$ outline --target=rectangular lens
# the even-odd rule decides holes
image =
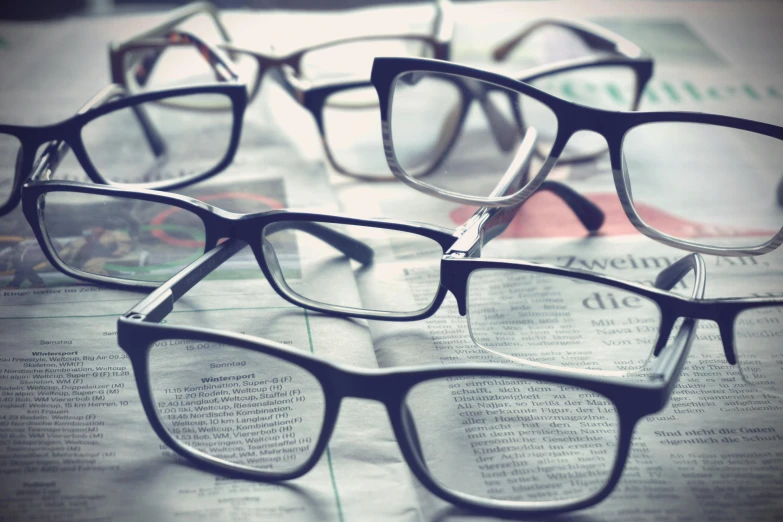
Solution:
[[[39,198],[39,212],[43,231],[54,254],[68,267],[89,275],[100,275],[124,280],[147,281],[165,281],[204,252],[205,227],[198,215],[173,206],[133,199],[73,192],[47,192]]]
[[[585,389],[526,379],[486,376],[470,376],[428,380],[413,387],[405,401],[409,438],[431,477],[446,489],[482,499],[511,502],[519,507],[543,501],[573,501],[596,495],[606,484],[614,468],[619,438],[619,417],[613,403],[604,396]]]
[[[17,166],[21,152],[21,142],[14,136],[0,133],[0,208],[9,200],[12,194]]]
[[[88,122],[82,129],[81,135],[89,159],[95,168],[103,177],[112,182],[126,184],[145,184],[193,178],[211,171],[225,159],[228,153],[233,131],[234,116],[232,111],[188,110],[182,106],[220,107],[230,105],[230,98],[225,94],[206,93],[169,97],[116,110],[102,115]]]
[[[302,55],[300,65],[301,75],[310,80],[319,80],[343,77],[354,78],[369,78],[374,58],[380,56],[402,56],[428,58],[433,56],[433,48],[429,42],[417,39],[389,38],[366,38],[328,45],[310,50]]]
[[[644,367],[651,354],[658,336],[661,314],[656,303],[631,292],[587,281],[522,270],[483,269],[471,273],[468,285],[468,323],[473,340],[487,350],[511,359],[552,368],[571,368],[580,370],[619,373],[636,371]]]
[[[743,379],[747,382],[762,389],[762,390],[779,396],[783,396],[783,343],[783,306],[753,308],[738,314],[734,326],[734,342],[737,359]]]
[[[384,312],[402,315],[411,315],[426,309],[436,296],[439,287],[440,261],[443,254],[442,248],[437,242],[414,233],[366,226],[303,221],[280,221],[266,226],[263,231],[264,257],[278,285],[294,299],[309,301],[312,305],[341,307],[357,311]]]
[[[488,197],[499,181],[507,175],[532,178],[548,156],[552,145],[551,137],[557,133],[557,120],[552,110],[532,97],[477,80],[453,75],[424,72],[411,72],[400,75],[395,81],[390,110],[392,146],[397,164],[407,177],[427,176],[418,180],[437,190],[472,197]],[[534,147],[522,146],[523,142],[527,145],[532,138]]]
[[[356,88],[339,91],[329,96],[324,103],[323,116],[325,143],[331,158],[338,167],[353,175],[373,177],[391,177],[392,173],[388,166],[383,146],[379,102],[376,92],[371,88]]]
[[[325,396],[319,381],[303,368],[268,354],[223,344],[184,339],[168,339],[152,344],[148,360],[149,383],[157,415],[169,434],[191,451],[220,459],[224,464],[248,467],[255,470],[281,473],[296,470],[311,457],[322,430],[325,408]]]
[[[782,178],[783,140],[747,131],[714,125],[673,122],[661,122],[637,126],[628,131],[622,145],[624,163],[623,168],[632,196],[634,210],[647,226],[669,236],[711,247],[751,248],[765,244],[783,228],[783,212],[776,198]]]

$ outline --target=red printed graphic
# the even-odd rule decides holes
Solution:
[[[576,237],[588,235],[587,231],[575,215],[563,201],[549,192],[539,192],[527,200],[501,237],[510,238]],[[646,204],[636,202],[637,212],[649,226],[681,239],[701,237],[730,236],[773,236],[775,231],[719,227],[683,219]],[[598,233],[603,236],[615,236],[639,234],[628,219],[616,194],[598,193],[584,196],[600,207],[605,215],[605,222]],[[462,224],[475,212],[475,207],[463,206],[452,211],[450,216],[455,224]]]

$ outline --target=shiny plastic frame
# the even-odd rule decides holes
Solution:
[[[251,246],[261,269],[277,293],[294,304],[314,310],[341,313],[343,309],[327,308],[291,294],[287,289],[276,284],[272,272],[276,267],[268,263],[264,254],[261,233],[264,227],[277,221],[302,222],[302,231],[315,235],[353,259],[363,263],[371,263],[373,251],[359,241],[313,222],[358,225],[406,232],[431,238],[441,246],[444,253],[467,232],[467,228],[459,227],[455,230],[419,223],[380,219],[358,219],[339,215],[276,210],[250,214],[236,214],[185,196],[150,190],[136,190],[78,182],[49,180],[39,181],[37,176],[46,177],[57,164],[53,159],[54,166],[49,168],[43,161],[33,180],[22,187],[24,214],[49,262],[60,271],[74,278],[124,289],[155,289],[160,283],[117,278],[79,271],[69,266],[60,259],[45,230],[42,217],[45,211],[41,197],[47,193],[64,192],[91,194],[159,203],[183,209],[199,217],[203,222],[206,233],[204,251],[212,250],[222,238],[239,238]],[[562,197],[589,231],[597,230],[603,222],[603,214],[596,206],[562,184],[552,182],[542,185],[542,190],[551,190]],[[473,247],[474,253],[480,253],[480,246],[501,233],[517,212],[504,209],[480,209],[468,222],[471,229],[487,226],[483,232],[475,232],[483,243]],[[352,310],[351,316],[373,318],[373,315]],[[44,156],[57,158],[58,154],[52,153]]]
[[[557,19],[545,19],[536,22],[511,39],[496,48],[492,55],[498,61],[503,60],[514,48],[541,27],[552,26],[565,28],[574,33],[592,48],[603,53],[599,55],[561,61],[523,70],[513,75],[521,82],[529,82],[550,76],[579,69],[609,67],[626,67],[634,73],[635,83],[631,110],[637,110],[644,88],[653,75],[653,59],[633,43],[601,27],[591,23]],[[324,82],[317,84],[299,82],[290,74],[282,84],[312,115],[316,122],[324,149],[331,164],[340,173],[367,180],[381,180],[394,178],[347,171],[336,160],[328,144],[324,122],[324,108],[329,97],[340,92],[370,87],[375,83],[364,80],[354,81]],[[508,151],[515,143],[519,121],[509,121],[500,109],[494,106],[492,99],[466,82],[458,86],[462,94],[463,104],[459,116],[455,121],[456,130],[437,158],[428,169],[416,174],[415,178],[421,178],[435,171],[448,156],[456,143],[473,101],[478,101],[494,139],[501,151]],[[443,197],[439,191],[429,191],[427,183],[419,183],[413,187],[437,197]],[[569,163],[588,161],[596,157],[599,153],[572,158]],[[383,117],[385,99],[381,97],[381,117]],[[482,204],[472,200],[469,204]],[[388,145],[384,133],[384,145]],[[396,177],[408,182],[395,173]]]
[[[212,176],[226,168],[234,158],[240,137],[244,112],[247,102],[247,94],[243,86],[234,84],[220,84],[171,89],[130,95],[120,86],[112,84],[103,89],[78,111],[76,115],[58,123],[42,126],[0,125],[0,133],[15,136],[22,144],[17,158],[12,190],[8,201],[0,207],[0,216],[7,214],[20,203],[22,186],[35,170],[36,152],[40,146],[53,141],[64,142],[76,156],[87,176],[96,183],[107,185],[113,184],[96,169],[85,149],[81,134],[82,128],[90,122],[108,113],[131,107],[143,130],[150,147],[156,156],[164,156],[166,149],[165,141],[155,129],[140,104],[169,98],[199,94],[224,94],[230,101],[233,118],[230,141],[224,156],[212,169],[197,176],[137,184],[143,188],[170,190],[182,187]]]
[[[525,368],[509,365],[455,365],[373,370],[340,366],[272,341],[208,329],[157,324],[173,310],[174,303],[199,281],[246,245],[241,241],[233,239],[218,246],[187,267],[135,306],[118,320],[118,343],[130,359],[143,408],[152,427],[161,440],[177,453],[207,470],[238,478],[277,481],[300,477],[313,468],[323,453],[335,426],[342,398],[355,397],[378,401],[385,405],[402,454],[417,479],[434,494],[459,506],[494,515],[514,516],[562,512],[589,507],[607,497],[619,481],[628,455],[636,423],[645,416],[659,412],[665,407],[685,362],[696,331],[696,321],[687,318],[682,324],[673,342],[660,348],[647,383],[620,379]],[[571,501],[527,502],[523,503],[486,499],[448,489],[430,475],[418,443],[414,422],[405,404],[406,395],[415,385],[428,380],[460,376],[476,376],[538,380],[555,384],[575,386],[603,395],[614,404],[619,416],[619,440],[613,468],[608,482],[595,494]],[[225,344],[273,356],[302,367],[316,378],[323,389],[326,402],[323,426],[312,454],[301,466],[289,472],[270,472],[232,464],[224,460],[188,448],[170,435],[157,415],[148,376],[148,354],[153,343],[174,338]],[[515,263],[517,269],[597,282],[656,298],[670,295],[650,288],[592,274],[543,265]],[[695,273],[694,297],[702,297],[704,290],[705,278],[703,262],[699,256],[691,255],[672,265],[659,275],[657,284],[664,287],[673,286],[692,269]],[[672,316],[682,309],[676,303],[688,303],[686,299],[672,296],[666,308]],[[495,264],[478,260],[470,260],[465,267]],[[674,319],[661,339],[667,339]]]
[[[615,186],[625,213],[635,228],[652,239],[671,246],[699,253],[717,255],[757,255],[772,251],[783,243],[783,227],[772,239],[755,248],[712,247],[666,235],[647,225],[636,212],[624,169],[622,157],[622,144],[625,134],[634,127],[649,123],[672,122],[691,122],[740,129],[783,140],[783,127],[745,119],[720,115],[690,112],[615,112],[588,107],[558,98],[512,78],[478,69],[441,61],[411,58],[376,58],[373,67],[372,80],[381,102],[382,133],[388,165],[396,177],[413,188],[434,196],[464,204],[488,206],[513,206],[531,196],[553,168],[571,136],[578,131],[586,130],[598,133],[607,140]],[[549,156],[537,174],[517,192],[497,197],[472,197],[435,188],[423,181],[407,174],[397,161],[391,130],[391,107],[394,84],[399,75],[409,72],[437,73],[476,80],[510,91],[521,93],[547,106],[556,116],[558,123],[557,134]]]

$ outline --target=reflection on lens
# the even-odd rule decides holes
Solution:
[[[312,454],[323,425],[325,402],[324,392],[314,376],[302,368],[270,355],[222,344],[184,339],[166,339],[153,344],[149,353],[149,381],[158,418],[172,437],[192,451],[217,458],[229,464],[278,473],[292,471],[303,465]]]
[[[302,55],[300,65],[301,75],[310,80],[332,79],[341,77],[356,78],[369,78],[374,58],[380,56],[403,56],[427,58],[433,56],[433,48],[429,42],[416,39],[386,38],[379,39],[367,38],[327,46],[311,50]]]
[[[386,160],[383,144],[379,104],[376,92],[371,88],[359,88],[336,92],[326,99],[323,109],[323,118],[325,143],[333,160],[342,170],[355,175],[386,177],[392,176]]]
[[[468,323],[473,340],[487,350],[513,359],[547,367],[621,373],[637,371],[645,365],[652,353],[658,334],[661,317],[656,302],[620,289],[586,281],[521,270],[483,269],[471,273],[468,285]]]
[[[596,51],[590,48],[589,44],[576,32],[569,28],[550,24],[544,24],[531,28],[525,37],[512,48],[509,54],[505,57],[505,61],[523,69],[596,55]]]
[[[747,382],[767,392],[783,396],[783,343],[783,306],[753,308],[740,313],[737,317],[734,324],[734,342],[737,359],[743,379]]]
[[[523,503],[549,501],[574,501],[597,494],[607,483],[615,463],[619,434],[619,419],[613,404],[606,397],[584,389],[533,380],[504,377],[471,376],[435,379],[418,384],[410,392],[405,401],[408,429],[413,445],[417,447],[429,474],[446,489],[478,498]]]
[[[412,177],[427,174],[421,181],[436,189],[473,197],[487,197],[504,176],[509,175],[521,180],[516,186],[522,186],[537,173],[539,167],[549,154],[552,143],[537,136],[555,135],[557,129],[557,119],[549,108],[532,98],[488,83],[453,75],[421,72],[411,72],[400,75],[395,81],[390,112],[391,136],[396,159],[405,174]],[[519,147],[527,135],[535,138],[535,153]],[[529,120],[523,120],[523,107]]]
[[[204,252],[205,228],[199,217],[178,207],[138,200],[72,192],[49,192],[39,197],[39,209],[43,231],[55,254],[63,263],[73,269],[89,274],[113,277],[119,279],[145,281],[165,281]]]
[[[635,211],[648,226],[666,235],[712,247],[752,248],[768,241],[783,227],[783,209],[777,205],[775,194],[783,173],[783,141],[751,132],[713,125],[673,122],[647,124],[632,128],[623,140],[624,174],[629,184]]]
[[[590,107],[613,111],[631,111],[634,106],[636,86],[636,77],[633,69],[629,67],[609,66],[593,66],[550,75],[529,82],[534,87],[569,101]],[[607,143],[603,137],[593,132],[580,132],[571,137],[558,159],[562,161],[585,159],[607,151]],[[533,106],[529,111],[523,99],[522,114],[525,122],[541,130],[541,143],[548,143],[550,147],[556,136],[556,129],[551,129],[539,122]]]
[[[108,180],[116,183],[135,184],[192,178],[208,172],[218,166],[228,153],[233,127],[233,114],[229,111],[194,111],[170,106],[164,102],[174,100],[199,100],[205,103],[224,103],[229,100],[228,96],[220,94],[194,94],[163,99],[159,102],[150,102],[110,112],[87,123],[82,130],[83,142],[90,160],[98,172]]]
[[[440,262],[443,252],[439,244],[429,238],[406,232],[364,226],[296,221],[281,221],[266,226],[263,232],[264,256],[277,283],[296,299],[309,301],[315,305],[338,306],[355,310],[389,312],[408,316],[427,308],[436,296],[439,285]]]
[[[17,165],[21,151],[21,143],[16,137],[6,134],[0,134],[0,207],[6,203],[10,198],[13,188]]]

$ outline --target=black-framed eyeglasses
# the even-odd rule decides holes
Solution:
[[[783,242],[783,211],[770,195],[777,190],[783,158],[783,127],[729,116],[681,112],[625,112],[609,111],[561,99],[506,76],[447,62],[408,58],[377,58],[374,63],[372,80],[381,102],[384,147],[390,169],[406,184],[437,197],[468,204],[510,207],[530,196],[574,141],[598,139],[604,148],[608,144],[614,182],[626,215],[640,232],[660,242],[690,251],[719,255],[754,255],[772,251]],[[418,118],[439,108],[444,115],[453,105],[444,101],[454,99],[440,93],[445,89],[459,96],[465,82],[479,85],[505,99],[522,134],[535,141],[537,161],[532,163],[528,183],[515,193],[492,197],[487,187],[502,176],[515,151],[495,168],[468,169],[458,176],[444,167],[425,179],[416,177],[431,156],[405,144],[411,135],[420,136],[424,127],[437,134],[437,117]],[[737,225],[734,209],[743,215],[742,225]],[[696,212],[695,207],[707,209],[707,214]]]
[[[156,434],[174,451],[206,469],[238,478],[278,481],[296,478],[310,471],[322,455],[332,433],[343,397],[359,397],[384,403],[403,456],[418,480],[435,495],[460,506],[497,515],[558,512],[588,507],[607,497],[618,482],[629,453],[634,427],[640,419],[663,409],[677,381],[695,334],[696,322],[689,318],[682,322],[672,342],[663,346],[646,379],[632,380],[500,365],[454,365],[372,370],[339,366],[272,341],[208,329],[157,324],[172,311],[175,301],[246,244],[233,238],[215,248],[149,295],[118,320],[118,343],[130,359],[144,411]],[[466,428],[456,400],[468,393],[484,394],[526,412],[515,417],[514,436],[528,445],[509,455],[511,443],[502,438],[482,439],[479,430]],[[704,294],[703,260],[694,254],[662,273],[661,284],[672,285],[693,269],[695,296]],[[498,451],[504,451],[517,473],[504,475],[492,484],[483,480],[477,454],[486,462]],[[618,281],[593,274],[542,265],[529,265],[521,269],[616,287]],[[496,404],[476,406],[475,413],[483,415],[482,430],[509,429]],[[570,423],[552,420],[583,420],[595,427],[587,437]],[[526,408],[532,399],[546,401],[552,408]],[[643,296],[654,290],[637,285],[629,285]],[[494,416],[485,408],[496,408]]]
[[[239,238],[251,247],[256,263],[276,293],[294,305],[320,312],[360,318],[407,322],[431,317],[439,309],[449,292],[455,296],[460,314],[467,316],[472,339],[481,347],[508,358],[548,367],[578,366],[581,371],[624,373],[640,369],[666,338],[659,338],[660,325],[667,323],[670,293],[651,289],[646,299],[634,298],[637,286],[630,286],[625,296],[621,282],[613,289],[596,284],[576,284],[564,277],[550,281],[546,273],[530,276],[522,262],[487,260],[482,264],[464,264],[480,255],[482,247],[503,232],[515,215],[516,209],[480,209],[462,226],[454,230],[412,222],[352,218],[338,215],[277,210],[245,215],[231,213],[184,196],[63,181],[31,182],[24,187],[24,212],[49,262],[62,272],[79,279],[124,288],[151,289],[218,244],[221,238]],[[598,359],[563,360],[558,354],[578,347],[585,339],[557,342],[561,350],[548,350],[545,355],[524,349],[524,336],[535,330],[536,335],[567,336],[576,331],[588,338],[601,334],[596,328],[615,310],[583,306],[582,301],[591,299],[614,299],[631,305],[648,327],[633,347],[615,346],[605,348]],[[579,320],[557,325],[536,311],[543,287],[555,299],[578,292],[583,296],[563,308]],[[562,194],[588,227],[600,227],[602,216],[596,207],[579,207],[579,196],[554,182],[542,185]]]
[[[632,43],[594,24],[553,19],[539,21],[520,33],[514,40],[501,44],[493,55],[499,60],[508,58],[514,49],[532,41],[543,39],[556,45],[575,38],[582,44],[581,52],[576,56],[554,60],[516,72],[513,77],[588,105],[614,110],[637,110],[642,91],[652,75],[653,59]],[[433,176],[442,167],[457,175],[469,165],[495,165],[512,157],[525,137],[506,101],[477,82],[461,82],[458,92],[428,93],[437,96],[445,94],[446,98],[427,108],[416,107],[417,114],[428,122],[409,133],[404,144],[420,161],[413,177]],[[338,172],[370,180],[393,179],[393,174],[385,160],[378,94],[368,81],[315,82],[303,83],[290,74],[283,84],[313,114],[328,158]],[[611,86],[614,96],[596,96],[583,89],[571,89],[561,92],[563,85],[581,85],[585,82]],[[574,162],[590,160],[603,152],[601,148],[582,147],[571,151],[562,161]]]
[[[41,165],[42,157],[36,165],[36,154],[40,146],[50,142],[57,143],[61,153],[72,150],[89,179],[97,183],[169,190],[192,184],[224,170],[232,161],[238,145],[247,97],[244,87],[236,84],[225,83],[173,89],[130,95],[121,87],[113,84],[103,89],[74,116],[58,123],[42,126],[0,125],[0,216],[10,213],[20,202],[22,185]],[[176,109],[177,104],[193,102],[220,105],[229,109],[218,112],[195,112]],[[57,165],[49,154],[46,162],[52,172]]]

